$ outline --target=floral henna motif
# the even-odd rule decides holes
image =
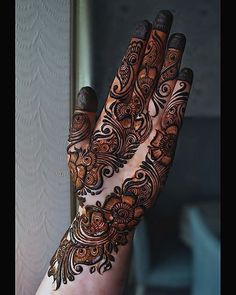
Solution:
[[[86,213],[81,215],[77,215],[72,224],[62,239],[59,247],[50,261],[50,267],[48,272],[48,276],[52,276],[56,284],[56,290],[60,287],[62,280],[64,284],[68,281],[74,280],[74,276],[81,273],[84,270],[82,265],[86,265],[90,267],[90,273],[97,271],[101,274],[111,268],[115,258],[112,254],[118,252],[118,246],[127,244],[127,237],[128,233],[138,222],[144,210],[141,206],[137,206],[135,197],[130,195],[125,195],[119,187],[116,187],[111,195],[107,196],[106,200],[103,205],[97,201],[96,206],[85,206]]]
[[[128,241],[127,236],[139,222],[144,213],[145,209],[150,207],[153,204],[155,193],[160,187],[160,178],[149,157],[146,162],[141,165],[141,169],[137,171],[134,177],[126,180],[121,188],[115,187],[114,192],[107,196],[103,205],[97,200],[96,206],[92,205],[85,206],[85,213],[78,214],[61,241],[60,245],[50,261],[50,267],[48,271],[48,276],[52,276],[56,284],[56,290],[60,287],[62,280],[64,284],[73,280],[75,275],[80,274],[83,270],[83,265],[89,266],[90,274],[96,271],[101,274],[111,269],[112,264],[115,260],[114,253],[118,252],[119,246],[126,245]]]
[[[152,129],[152,121],[146,106],[148,98],[151,94],[155,80],[162,64],[162,58],[164,51],[164,42],[158,34],[156,30],[154,30],[146,48],[143,64],[134,87],[134,91],[132,97],[129,89],[133,89],[133,83],[134,68],[138,66],[138,61],[144,48],[143,44],[143,40],[131,42],[129,48],[111,88],[112,89],[110,95],[117,100],[110,104],[109,109],[105,108],[105,113],[100,130],[95,131],[91,139],[91,144],[87,152],[76,151],[82,156],[93,153],[95,160],[91,162],[92,167],[89,168],[88,177],[84,178],[84,172],[89,167],[81,168],[81,173],[76,173],[76,170],[70,168],[75,164],[68,162],[73,180],[77,174],[80,179],[74,183],[77,195],[83,195],[89,192],[93,194],[100,194],[103,181],[103,177],[110,177],[127,163],[132,157],[140,144],[145,141]]]
[[[172,94],[172,98],[162,116],[161,125],[162,130],[156,130],[156,134],[151,143],[149,147],[149,152],[153,160],[157,161],[159,163],[164,166],[169,166],[173,160],[174,154],[176,147],[177,138],[179,130],[180,129],[186,106],[189,94],[186,90],[188,84],[184,81],[179,82],[179,89]]]
[[[131,88],[133,92],[134,74],[134,67],[137,67],[142,51],[143,40],[131,42],[129,48],[111,88],[111,96],[116,99],[109,107],[105,107],[105,112],[100,130],[95,131],[91,138],[90,146],[87,151],[74,149],[79,158],[75,161],[76,155],[69,153],[69,166],[72,178],[74,180],[76,195],[84,195],[88,192],[92,194],[100,194],[104,177],[110,177],[127,163],[128,160],[132,158],[140,144],[146,140],[152,129],[152,123],[151,118],[147,109],[147,101],[152,92],[154,83],[158,77],[162,63],[162,59],[164,48],[163,40],[159,36],[156,30],[154,30],[146,48],[143,64],[134,87],[134,91],[131,97]],[[88,165],[84,163],[83,157],[93,158]]]
[[[69,158],[68,164],[78,197],[82,205],[74,220],[62,239],[58,248],[50,261],[48,276],[52,276],[57,290],[62,283],[75,280],[75,275],[81,274],[84,268],[88,268],[91,274],[95,272],[101,274],[111,269],[116,256],[121,246],[128,244],[128,235],[140,221],[146,210],[152,206],[164,184],[173,159],[178,133],[185,109],[189,92],[189,86],[187,82],[192,83],[192,75],[187,68],[180,72],[178,84],[161,118],[159,128],[151,142],[144,160],[131,178],[127,178],[120,187],[116,186],[103,202],[98,200],[92,205],[85,205],[85,198],[81,197],[89,193],[93,195],[101,193],[102,186],[104,177],[110,177],[127,163],[133,156],[140,144],[146,140],[152,129],[152,122],[148,109],[148,103],[153,91],[153,87],[157,81],[162,65],[166,39],[172,22],[172,15],[167,11],[162,11],[154,22],[152,31],[144,55],[142,64],[139,68],[140,57],[144,50],[149,33],[148,30],[143,31],[144,27],[149,27],[147,22],[140,25],[135,38],[133,38],[112,85],[109,98],[109,102],[105,107],[100,128],[95,131],[91,137],[89,147],[85,149],[83,147],[77,148],[75,144],[82,141],[90,135],[91,129],[89,117],[84,112],[78,112],[74,116],[70,132],[68,152]],[[180,61],[179,52],[172,48],[170,43],[159,83],[159,91],[153,100],[156,107],[166,102],[166,96],[172,94],[173,88],[168,82],[176,78]],[[176,40],[172,44],[176,45]]]
[[[174,154],[178,132],[181,125],[188,97],[187,84],[185,81],[180,81],[178,89],[174,92],[170,101],[163,115],[161,123],[162,129],[157,131],[155,136],[150,144],[148,153],[133,177],[125,180],[121,187],[115,187],[113,192],[105,198],[104,203],[97,201],[95,205],[86,205],[82,213],[78,213],[72,224],[62,239],[59,247],[50,261],[50,267],[48,271],[48,276],[52,276],[56,284],[56,290],[60,287],[61,283],[66,283],[74,280],[75,275],[80,274],[83,270],[84,266],[88,266],[91,274],[96,271],[101,274],[111,269],[112,264],[115,260],[115,255],[118,251],[119,247],[128,243],[128,233],[132,231],[139,222],[147,209],[153,205],[158,195],[166,180],[167,176]],[[77,169],[85,158],[71,155],[71,161],[76,165],[71,167],[72,170]],[[86,162],[82,165],[84,166],[94,159],[92,155],[87,154]],[[81,175],[81,179],[90,172],[82,170]]]
[[[177,128],[176,126],[172,126],[163,131],[165,132],[158,130],[155,137],[152,141],[150,148],[150,151],[152,159],[157,160],[162,164],[166,166],[170,164],[171,160],[172,160],[176,145],[177,133]]]

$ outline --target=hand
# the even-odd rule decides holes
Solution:
[[[185,45],[185,36],[179,32],[168,37],[172,22],[172,14],[167,11],[161,11],[151,25],[148,21],[143,21],[137,26],[111,87],[104,107],[97,122],[95,123],[97,100],[95,92],[89,87],[82,88],[78,96],[77,106],[74,113],[67,151],[68,155],[68,164],[75,189],[75,193],[79,201],[79,210],[72,224],[62,239],[59,247],[50,261],[48,276],[53,276],[57,290],[62,283],[74,280],[74,276],[81,273],[84,268],[89,268],[90,273],[102,273],[112,268],[116,254],[123,245],[127,244],[128,236],[139,222],[146,210],[153,205],[166,180],[169,169],[173,160],[176,145],[191,86],[193,75],[191,70],[186,68],[179,72],[181,60]]]

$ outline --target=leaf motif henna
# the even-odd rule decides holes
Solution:
[[[48,271],[48,276],[52,276],[56,284],[56,290],[60,287],[62,280],[65,285],[69,281],[74,280],[74,276],[81,273],[84,265],[90,266],[90,274],[96,271],[101,274],[111,268],[115,258],[112,254],[113,250],[117,254],[119,244],[124,246],[127,242],[127,234],[138,222],[140,216],[142,215],[143,209],[135,206],[135,199],[130,196],[122,195],[120,188],[116,188],[114,193],[107,197],[103,207],[98,201],[96,206],[85,206],[86,213],[81,215],[77,215],[72,224],[62,239],[59,247],[53,256],[50,262],[50,267]]]
[[[88,137],[90,135],[91,131],[91,125],[89,117],[87,114],[80,111],[74,113],[72,121],[72,125],[69,132],[69,137],[68,141],[69,143],[67,147],[67,151],[69,154],[69,152],[74,145],[82,141]]]
[[[158,76],[162,63],[164,51],[165,34],[161,37],[160,32],[153,30],[148,42],[145,52],[141,68],[135,85],[134,73],[137,72],[137,68],[144,49],[144,40],[139,39],[135,39],[131,42],[111,88],[110,97],[117,99],[105,108],[103,117],[100,129],[96,130],[91,138],[91,144],[86,151],[78,150],[74,151],[79,154],[80,162],[74,163],[72,155],[70,155],[69,164],[70,171],[75,185],[75,190],[77,195],[85,195],[86,193],[99,194],[101,190],[105,177],[111,177],[116,173],[132,158],[140,144],[146,140],[152,129],[152,122],[151,117],[147,109],[148,100],[153,90],[153,86]],[[89,165],[85,164],[81,157],[86,157],[94,153],[93,160]]]
[[[181,125],[188,95],[186,89],[187,83],[183,81],[179,83],[180,88],[175,92],[163,116],[162,123],[163,130],[157,130],[155,136],[151,142],[146,157],[133,177],[126,179],[121,187],[115,187],[113,192],[105,198],[104,203],[97,201],[95,205],[86,205],[82,215],[78,214],[74,220],[71,226],[63,238],[58,249],[51,260],[48,275],[53,276],[57,290],[60,286],[62,280],[64,284],[69,280],[74,280],[74,276],[83,271],[83,265],[90,266],[90,273],[98,272],[102,273],[110,269],[115,260],[114,253],[118,252],[120,246],[127,244],[127,235],[138,224],[146,209],[151,207],[157,198],[157,196],[165,182],[174,154],[177,138],[178,131]],[[75,158],[74,161],[80,162],[79,158]]]
[[[89,194],[94,195],[100,193],[104,177],[110,177],[127,163],[133,156],[140,144],[146,140],[152,129],[152,121],[147,109],[147,101],[152,90],[152,86],[161,65],[161,58],[157,67],[153,65],[157,62],[156,50],[162,51],[162,44],[152,44],[153,40],[160,37],[154,34],[145,54],[145,62],[141,68],[140,75],[138,81],[134,86],[134,91],[131,96],[132,75],[134,75],[133,67],[136,63],[136,58],[139,51],[138,41],[131,44],[116,77],[110,95],[117,99],[106,107],[101,126],[99,130],[95,131],[91,138],[90,146],[86,149],[75,147],[73,151],[68,149],[69,161],[68,165],[81,205],[80,210],[61,241],[59,246],[51,260],[48,275],[53,277],[57,290],[62,283],[75,280],[75,275],[81,274],[86,266],[91,274],[97,272],[101,274],[111,269],[117,253],[121,246],[128,244],[128,235],[140,221],[146,210],[152,206],[165,182],[173,159],[176,145],[177,137],[185,109],[189,92],[187,81],[179,81],[178,86],[172,96],[162,116],[159,128],[148,147],[148,152],[133,177],[127,178],[121,186],[116,186],[112,192],[106,196],[104,202],[97,200],[95,205],[85,205],[83,195]],[[162,99],[164,105],[166,92],[172,92],[167,86],[166,82],[176,76],[178,64],[175,50],[170,50],[166,57],[167,63],[162,72],[162,78],[159,90],[158,105]],[[83,140],[86,132],[86,119],[76,117],[72,125],[71,143],[75,141],[77,129],[83,131],[79,140]],[[161,19],[170,18],[168,12],[162,11]],[[168,26],[161,21],[159,27],[165,32]],[[187,75],[185,70],[183,77]]]
[[[182,80],[179,84],[179,89],[176,90],[172,95],[171,101],[169,103],[162,117],[161,124],[163,129],[165,129],[165,130],[169,127],[174,125],[175,126],[179,129],[181,126],[183,117],[186,107],[189,94],[189,92],[187,89],[187,82],[183,81]]]
[[[102,123],[100,130],[95,131],[91,139],[91,144],[87,151],[75,149],[72,151],[78,154],[76,159],[76,155],[70,152],[70,148],[76,143],[83,140],[87,136],[90,131],[89,118],[86,122],[85,114],[76,114],[74,117],[69,139],[70,143],[67,150],[69,155],[69,162],[68,164],[77,195],[83,195],[89,192],[96,194],[100,193],[103,182],[103,177],[110,177],[127,163],[128,159],[132,158],[140,143],[144,141],[147,135],[146,129],[150,132],[151,119],[148,113],[143,114],[143,110],[144,104],[139,102],[138,98],[130,99],[133,90],[135,67],[137,73],[137,68],[139,64],[140,57],[145,47],[144,45],[145,41],[140,39],[135,39],[129,46],[128,50],[112,86],[110,96],[117,99],[111,106],[109,110],[106,108]],[[91,157],[92,153],[93,160],[88,164],[82,159],[85,157]],[[145,35],[147,30],[144,28]],[[148,24],[144,23],[144,27]]]
[[[119,169],[124,167],[128,160],[132,158],[140,144],[144,142],[150,134],[152,127],[152,121],[149,113],[147,110],[147,99],[152,91],[154,82],[162,64],[164,45],[163,41],[154,29],[146,49],[142,68],[139,73],[137,81],[135,84],[133,94],[129,93],[129,89],[133,89],[133,85],[131,85],[134,81],[133,77],[134,69],[141,56],[143,40],[131,42],[126,55],[124,59],[112,86],[110,95],[117,99],[109,107],[105,107],[105,112],[100,129],[94,132],[91,138],[91,145],[85,153],[78,149],[79,157],[85,157],[90,154],[94,154],[94,159],[90,164],[90,168],[81,161],[77,161],[79,166],[79,172],[75,171],[74,164],[69,159],[69,165],[75,185],[77,195],[83,195],[89,192],[96,194],[100,193],[104,177],[110,177],[119,171]],[[89,175],[84,178],[85,171]],[[78,180],[74,179],[78,176]]]
[[[135,73],[134,68],[138,66],[139,60],[143,50],[143,44],[144,42],[140,40],[141,41],[132,41],[129,46],[127,52],[122,61],[122,63],[118,70],[118,72],[115,78],[111,88],[110,95],[112,98],[125,100],[125,99],[129,98],[133,89],[133,86],[135,81],[134,77]]]
[[[186,39],[184,35],[179,33],[174,33],[170,38],[168,44],[168,48],[165,57],[164,63],[162,68],[160,77],[158,81],[157,87],[153,94],[152,101],[155,107],[155,112],[153,116],[154,118],[160,113],[160,109],[164,109],[165,104],[170,97],[174,88],[176,79],[178,75],[181,60],[185,45]]]
[[[152,116],[155,117],[159,114],[160,110],[164,108],[167,99],[172,93],[175,84],[170,82],[175,80],[178,75],[179,65],[181,59],[182,53],[181,51],[173,48],[169,48],[166,55],[165,61],[163,65],[162,71],[158,83],[156,90],[153,95],[152,98],[155,108],[155,114]]]
[[[126,180],[121,188],[115,186],[114,192],[107,196],[102,206],[98,200],[96,206],[92,205],[85,206],[85,213],[77,215],[69,229],[62,239],[59,247],[50,261],[50,267],[48,271],[48,276],[52,276],[56,284],[56,290],[60,287],[61,281],[65,282],[74,280],[75,275],[80,274],[83,270],[83,265],[91,266],[90,273],[98,272],[102,273],[110,269],[115,258],[112,254],[118,252],[119,246],[126,245],[128,241],[127,236],[139,222],[144,213],[145,209],[151,206],[155,198],[155,192],[159,190],[160,186],[160,179],[158,173],[153,164],[151,159],[147,157],[146,162],[143,162],[140,169],[136,172],[134,177]]]

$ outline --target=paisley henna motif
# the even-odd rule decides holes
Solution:
[[[124,195],[119,187],[116,187],[111,195],[107,196],[106,200],[102,207],[99,201],[95,206],[85,206],[86,214],[77,216],[61,241],[59,248],[55,253],[50,262],[50,267],[48,275],[53,277],[56,282],[56,290],[60,287],[61,281],[66,284],[68,280],[73,281],[75,275],[83,271],[83,265],[90,266],[90,273],[97,271],[101,274],[112,267],[111,263],[115,261],[115,257],[111,254],[118,252],[118,246],[127,244],[127,237],[128,233],[138,222],[143,213],[143,208],[136,205],[136,199],[130,195]]]
[[[159,36],[160,32],[153,30],[148,42],[141,67],[135,85],[134,73],[139,61],[144,49],[143,47],[144,41],[136,39],[131,42],[111,88],[110,96],[116,99],[109,107],[105,107],[105,113],[103,116],[101,127],[92,134],[90,147],[85,151],[79,150],[75,150],[80,160],[75,163],[74,159],[75,155],[68,152],[69,156],[69,166],[72,178],[75,184],[75,191],[78,196],[88,193],[97,194],[101,192],[104,177],[110,177],[119,171],[119,169],[124,167],[128,160],[132,158],[140,144],[146,140],[152,129],[152,124],[151,117],[147,109],[147,102],[154,89],[154,84],[160,72],[164,52],[165,38]],[[88,165],[84,163],[83,157],[93,158]],[[77,170],[75,168],[76,165],[80,165]]]
[[[118,70],[118,72],[115,78],[111,88],[110,95],[113,98],[117,99],[121,99],[123,100],[129,98],[133,90],[133,86],[135,81],[135,70],[139,65],[140,57],[143,52],[143,47],[144,41],[143,41],[136,39],[136,40],[131,42],[127,50],[127,54],[124,57],[122,61],[121,65]]]
[[[175,84],[175,79],[177,78],[179,70],[181,60],[185,45],[186,40],[183,34],[178,33],[171,36],[169,41],[164,63],[162,68],[160,77],[158,81],[157,87],[153,94],[152,98],[155,108],[155,113],[153,117],[158,116],[160,109],[164,109],[164,107],[168,99],[171,95]]]
[[[74,281],[76,275],[80,274],[84,268],[89,268],[90,273],[98,272],[100,274],[110,270],[120,247],[128,244],[128,235],[140,221],[146,210],[153,205],[166,180],[174,155],[178,133],[181,125],[192,81],[192,72],[187,69],[181,71],[175,86],[181,55],[185,42],[179,34],[170,40],[163,68],[162,65],[166,41],[172,20],[172,14],[162,10],[154,22],[150,36],[149,24],[145,22],[138,28],[136,36],[132,40],[112,85],[108,98],[109,102],[105,105],[99,125],[91,136],[89,145],[76,147],[76,143],[81,142],[90,135],[91,129],[89,118],[82,111],[75,114],[70,132],[68,152],[69,159],[68,164],[70,172],[81,207],[74,220],[61,241],[59,246],[51,260],[48,275],[53,277],[57,290],[63,282]],[[144,143],[155,127],[148,109],[151,96],[156,110],[156,116],[159,112],[159,107],[163,109],[155,134],[149,144],[146,156],[132,177],[126,178],[122,184],[111,189],[111,193],[105,196],[104,202],[98,200],[91,205],[85,204],[85,194],[96,195],[101,194],[104,177],[111,177],[133,157],[140,144]],[[158,87],[153,96],[154,88],[160,75]]]
[[[156,131],[156,134],[150,144],[148,153],[133,177],[125,180],[121,187],[115,187],[113,192],[105,198],[104,203],[97,201],[95,205],[86,205],[85,209],[81,215],[78,213],[72,224],[61,241],[60,245],[51,260],[48,275],[53,277],[56,284],[56,289],[60,288],[61,282],[66,283],[73,280],[75,275],[80,274],[85,266],[89,266],[90,274],[96,271],[101,274],[112,268],[112,264],[115,260],[115,255],[122,245],[126,245],[128,241],[127,237],[129,232],[132,231],[141,219],[146,209],[150,208],[157,198],[157,196],[165,182],[174,154],[178,133],[182,120],[187,101],[189,91],[186,81],[180,81],[163,115],[161,123],[162,129]],[[91,161],[96,163],[91,153],[80,150],[81,155],[85,152],[86,156],[80,157],[71,153],[71,162],[76,166],[71,165],[72,173],[80,173],[82,182],[92,169],[89,165]],[[85,172],[80,166],[85,167],[89,167]],[[110,150],[109,144],[105,149]],[[77,171],[75,167],[80,168]],[[96,164],[92,167],[96,168]]]

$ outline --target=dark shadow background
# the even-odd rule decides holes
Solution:
[[[103,105],[114,76],[124,54],[136,23],[141,20],[146,19],[152,21],[159,10],[168,9],[173,13],[174,17],[171,33],[180,32],[186,34],[187,42],[182,62],[182,66],[193,68],[194,74],[193,85],[178,143],[174,162],[165,187],[155,207],[150,210],[147,216],[148,230],[150,242],[150,251],[153,262],[170,245],[180,245],[185,247],[180,239],[180,218],[182,210],[187,204],[192,204],[203,201],[219,199],[220,184],[220,126],[220,76],[219,72],[220,62],[220,15],[219,1],[213,0],[182,0],[174,1],[162,0],[158,1],[150,0],[122,0],[116,1],[102,0],[92,1],[92,25],[93,65],[92,74],[93,86],[98,94],[100,110]],[[190,294],[190,291],[174,291],[170,293],[164,291],[156,293],[151,288],[147,294]],[[131,290],[126,294],[132,294]]]

